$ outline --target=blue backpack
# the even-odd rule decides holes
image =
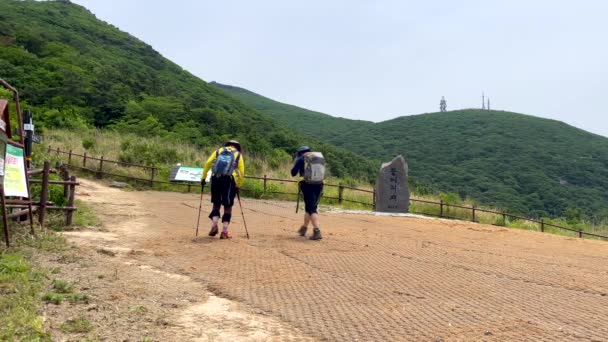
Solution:
[[[213,164],[212,169],[212,174],[219,177],[222,176],[232,176],[233,172],[237,167],[239,161],[240,155],[237,150],[224,147],[216,151],[216,158]]]

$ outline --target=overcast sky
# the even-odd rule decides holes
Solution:
[[[490,96],[492,108],[557,119],[592,132],[608,136],[608,118],[605,99],[608,94],[608,1],[598,0],[478,0],[441,1],[371,0],[309,0],[305,1],[265,0],[254,1],[160,0],[74,0],[89,9],[100,18],[145,41],[165,56],[204,80],[240,86],[276,100],[337,116],[375,121],[380,121],[404,115],[438,111],[440,96],[446,96],[449,110],[481,106],[481,91]]]

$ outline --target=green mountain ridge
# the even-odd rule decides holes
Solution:
[[[25,107],[33,110],[38,128],[51,127],[82,129],[93,126],[134,133],[144,136],[162,136],[168,139],[189,142],[204,148],[211,148],[228,139],[235,138],[241,141],[247,152],[266,158],[272,164],[279,160],[289,160],[299,144],[307,143],[322,151],[333,160],[330,171],[334,176],[372,179],[378,164],[347,151],[303,136],[193,75],[162,56],[149,45],[109,24],[99,20],[84,7],[65,1],[0,0],[0,76],[19,89]]]
[[[405,116],[378,123],[337,118],[278,102],[237,87],[213,83],[238,99],[267,114],[289,127],[307,135],[350,150],[365,156],[386,161],[401,153],[408,158],[410,175],[420,190],[432,192],[452,192],[475,199],[481,204],[507,209],[513,212],[533,216],[576,216],[582,214],[597,220],[608,217],[608,139],[568,125],[559,121],[510,112],[477,110],[473,109]]]

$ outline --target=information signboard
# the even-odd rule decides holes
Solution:
[[[203,168],[193,167],[188,167],[179,165],[174,167],[170,175],[170,181],[194,182],[200,182],[203,172]]]
[[[3,182],[5,191],[5,196],[11,196],[29,198],[28,188],[27,187],[25,166],[23,149],[21,148],[10,145],[6,145],[6,149],[4,166],[4,178]]]

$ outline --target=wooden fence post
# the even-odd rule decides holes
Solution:
[[[75,204],[75,199],[76,177],[74,176],[70,176],[72,177],[68,179],[72,182],[70,183],[69,188],[68,207],[73,208]],[[66,213],[66,226],[68,226],[72,225],[73,217],[73,210],[68,210]]]
[[[508,225],[507,224],[506,213],[502,213],[504,226]]]
[[[151,188],[154,184],[154,180],[156,171],[156,168],[151,168],[151,173],[150,184]]]
[[[265,173],[263,181],[263,193],[266,193],[267,189],[267,176]]]
[[[86,165],[87,155],[86,150],[83,155],[83,168],[87,166]]]
[[[68,160],[67,164],[70,165],[71,163],[72,155],[72,151],[70,148],[68,156]]]
[[[444,203],[443,205],[443,200],[440,200],[440,215],[438,216],[443,217],[443,209]]]
[[[343,193],[344,189],[343,185],[340,184],[338,188],[339,192],[338,194],[338,198],[339,204],[342,204],[343,200]]]
[[[70,177],[69,172],[66,168],[63,168],[61,174],[64,181],[69,181]],[[64,198],[67,198],[69,195],[69,185],[65,184],[64,185]]]
[[[476,222],[476,208],[474,204],[472,207],[472,221],[475,222]]]
[[[58,147],[56,151],[56,155],[59,156],[60,152],[60,148]]]
[[[104,158],[102,155],[100,159],[99,169],[97,174],[97,178],[99,179],[103,178],[103,166]]]
[[[373,201],[372,201],[373,203],[374,211],[376,207],[376,190],[374,187],[373,192]]]
[[[45,220],[46,208],[48,199],[49,187],[49,180],[50,162],[45,160],[44,164],[42,178],[42,185],[40,198],[39,211],[39,222],[41,227],[45,228],[44,222]]]
[[[51,150],[51,145],[49,145],[48,148],[47,154],[50,154]]]
[[[541,232],[544,232],[544,219],[541,219]]]
[[[582,238],[583,236],[583,230],[581,229],[580,228],[578,232],[579,234],[579,238]]]

